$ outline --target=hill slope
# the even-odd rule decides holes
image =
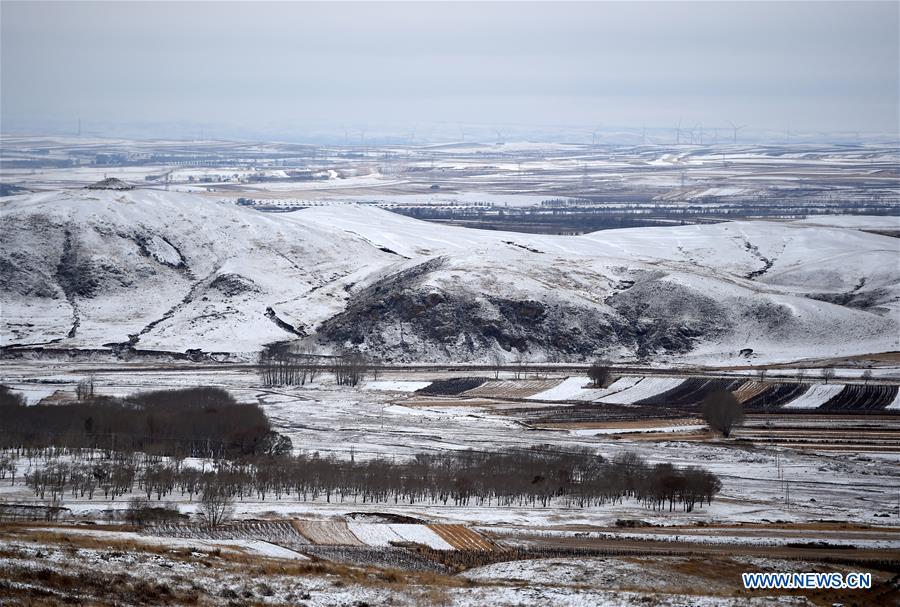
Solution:
[[[617,357],[677,356],[709,361],[732,359],[742,347],[755,348],[762,361],[898,350],[899,240],[854,230],[763,222],[603,231],[578,237],[527,235],[438,226],[363,206],[326,207],[281,214],[264,214],[186,194],[136,190],[61,192],[14,197],[3,203],[0,279],[3,309],[2,344],[153,349],[249,352],[271,342],[304,337],[327,348],[356,347],[393,360],[489,360],[496,352],[510,360],[520,354],[534,360],[579,360],[601,353]]]

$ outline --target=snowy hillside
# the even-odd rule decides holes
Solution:
[[[899,350],[897,316],[900,311],[900,240],[866,232],[793,223],[741,222],[715,225],[611,230],[575,237],[480,231],[425,223],[378,209],[350,205],[317,208],[282,214],[264,214],[186,194],[141,190],[123,192],[78,190],[12,197],[3,202],[0,253],[3,344],[87,348],[103,347],[248,352],[271,342],[305,337],[327,348],[353,346],[393,360],[487,360],[497,351],[508,359],[581,360],[602,353],[612,357],[659,357],[728,362],[743,347],[753,348],[761,361]]]
[[[307,333],[318,322],[344,308],[345,288],[397,258],[373,248],[362,240],[323,226],[308,227],[295,218],[262,214],[184,194],[135,190],[130,192],[78,191],[34,195],[3,203],[0,279],[3,295],[3,344],[53,343],[58,346],[83,347],[130,343],[138,348],[184,351],[193,347],[209,351],[252,351],[267,343]]]

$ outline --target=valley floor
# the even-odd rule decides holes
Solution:
[[[423,396],[412,393],[441,374],[422,370],[391,371],[356,388],[335,386],[329,375],[306,387],[264,387],[250,370],[221,367],[161,370],[130,366],[126,370],[100,369],[100,365],[6,361],[0,381],[36,400],[73,390],[78,380],[91,375],[100,394],[124,395],[139,391],[202,385],[224,387],[242,402],[258,402],[279,432],[291,437],[295,450],[345,458],[404,457],[423,452],[468,449],[493,451],[530,445],[585,446],[608,458],[630,450],[649,461],[702,466],[720,476],[724,488],[711,505],[691,511],[653,511],[633,501],[583,508],[552,501],[548,507],[388,503],[365,504],[350,500],[244,499],[236,504],[239,520],[345,522],[351,513],[409,516],[429,524],[460,524],[505,550],[528,552],[527,560],[489,562],[433,572],[391,569],[357,560],[321,560],[311,551],[262,539],[207,541],[168,537],[151,541],[120,525],[104,529],[105,511],[125,509],[128,497],[111,500],[63,497],[71,516],[61,527],[35,522],[8,523],[1,528],[0,588],[15,605],[52,604],[77,591],[85,604],[277,604],[342,605],[391,603],[401,605],[622,605],[889,604],[897,599],[897,573],[900,562],[900,477],[897,416],[869,417],[879,448],[842,449],[832,433],[861,424],[857,416],[750,416],[744,439],[716,439],[692,419],[645,420],[637,428],[596,422],[593,433],[566,427],[541,428],[529,423],[524,411],[561,404],[501,396]],[[826,591],[772,597],[742,590],[739,573],[753,571],[873,571],[878,586],[865,593]],[[37,503],[23,484],[0,480],[0,502]],[[824,438],[801,446],[779,442],[779,422],[795,436],[797,424],[805,425],[802,441],[822,432]],[[480,390],[511,389],[523,381],[559,386],[563,376],[518,381],[510,375],[507,384],[493,384]],[[170,497],[186,515],[196,513],[196,502],[176,493]],[[538,550],[565,551],[558,557],[536,558]],[[23,459],[19,473],[25,474],[30,464]],[[93,522],[74,531],[71,523]],[[149,578],[132,572],[153,571]]]

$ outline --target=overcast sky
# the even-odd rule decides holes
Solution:
[[[673,127],[681,119],[685,125],[726,126],[729,120],[759,129],[898,132],[900,81],[900,2],[883,2],[443,3],[273,3],[251,2],[152,3],[8,2],[0,4],[2,27],[2,130],[73,128],[79,116],[86,125],[141,125],[148,129],[201,124],[228,133],[299,133],[325,129],[417,129],[424,134],[435,124],[520,125],[526,127],[578,125]]]

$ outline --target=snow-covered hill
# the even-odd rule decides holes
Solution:
[[[274,341],[304,338],[331,349],[352,346],[392,360],[488,360],[497,352],[508,359],[581,360],[603,353],[613,357],[650,356],[728,362],[741,348],[752,347],[763,361],[899,350],[900,240],[855,230],[773,222],[741,222],[713,225],[602,231],[578,237],[529,235],[438,226],[365,206],[332,206],[281,214],[265,214],[187,194],[141,190],[122,192],[80,190],[12,197],[3,202],[0,253],[3,344],[52,344],[57,347],[131,347],[140,349],[248,352]]]

